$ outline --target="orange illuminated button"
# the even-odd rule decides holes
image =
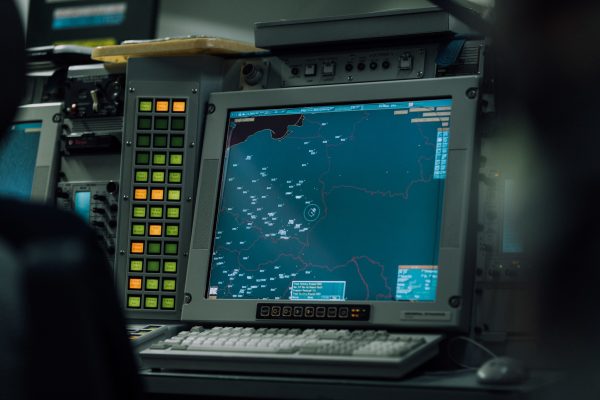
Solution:
[[[141,290],[142,288],[142,278],[129,278],[129,289],[132,290]]]
[[[164,189],[152,189],[151,192],[151,200],[155,200],[160,201],[164,199]]]
[[[169,101],[167,100],[157,100],[156,102],[156,106],[155,108],[157,112],[168,112],[169,110]]]
[[[142,242],[131,242],[131,253],[134,254],[143,254],[144,252],[144,243]]]
[[[161,236],[162,234],[162,225],[158,225],[150,224],[149,227],[149,235],[152,236]]]
[[[136,188],[134,192],[134,199],[137,200],[146,200],[147,198],[147,189],[143,188]]]
[[[172,111],[175,112],[184,113],[186,110],[186,101],[184,100],[174,100],[172,106]]]

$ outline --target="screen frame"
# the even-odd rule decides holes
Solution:
[[[467,227],[473,163],[479,80],[477,76],[460,77],[308,87],[217,93],[211,95],[206,123],[201,165],[185,287],[186,301],[182,310],[182,320],[195,322],[264,324],[265,320],[256,320],[257,303],[292,305],[303,301],[246,299],[209,299],[205,297],[212,253],[212,248],[224,158],[224,153],[230,110],[280,108],[310,105],[317,106],[321,105],[421,100],[444,98],[452,98],[452,114],[450,122],[450,138],[439,253],[440,263],[448,266],[439,268],[437,298],[435,302],[379,301],[351,301],[352,304],[367,304],[372,307],[369,321],[319,321],[269,320],[268,324],[301,325],[356,325],[416,328],[466,329],[470,308],[466,258]],[[322,301],[324,305],[341,303]],[[475,96],[469,96],[471,89],[475,89]]]
[[[32,104],[19,107],[15,118],[12,125],[31,122],[41,122],[41,128],[33,178],[30,200],[50,204],[54,202],[55,189],[58,173],[59,140],[61,131],[63,103],[57,102],[52,103]]]

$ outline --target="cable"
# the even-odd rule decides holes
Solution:
[[[447,344],[447,353],[450,360],[462,368],[467,369],[473,370],[478,368],[480,366],[474,366],[462,363],[455,358],[451,353],[451,345],[455,342],[461,340],[473,345],[482,351],[490,356],[490,358],[497,358],[496,354],[488,348],[471,338],[464,336],[458,336],[449,340]]]

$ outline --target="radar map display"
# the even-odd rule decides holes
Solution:
[[[208,292],[208,298],[231,299],[348,300],[436,301],[439,241],[448,151],[451,99],[234,111],[230,111]]]

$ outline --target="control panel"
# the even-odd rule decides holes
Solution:
[[[256,319],[301,320],[342,321],[368,321],[370,318],[370,313],[371,309],[370,305],[334,304],[312,303],[292,304],[288,305],[284,304],[279,304],[259,303],[257,306]]]
[[[187,57],[170,60],[167,64],[161,59],[135,59],[129,61],[123,147],[121,161],[121,190],[118,235],[117,282],[128,318],[151,318],[163,320],[178,320],[183,300],[183,281],[186,271],[200,152],[202,145],[204,112],[209,93],[221,90],[221,60],[211,57]]]
[[[99,242],[104,251],[111,266],[114,264],[116,232],[117,228],[118,202],[118,183],[113,181],[106,182],[59,182],[56,193],[57,200],[57,208],[73,212],[79,216],[91,226],[96,233]]]

